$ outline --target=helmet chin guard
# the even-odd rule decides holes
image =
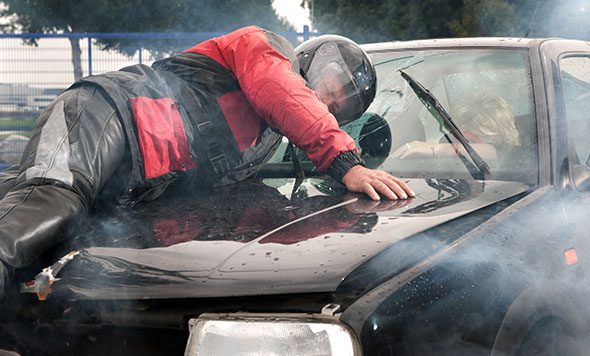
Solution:
[[[342,36],[330,35],[323,35],[305,42],[295,48],[300,66],[300,73],[338,121],[341,126],[360,117],[374,99],[376,88],[376,77],[374,68],[367,54],[354,42]]]

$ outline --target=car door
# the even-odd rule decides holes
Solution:
[[[548,102],[555,104],[548,109],[551,125],[551,136],[554,164],[554,183],[562,192],[559,207],[564,218],[560,239],[570,247],[564,247],[564,262],[573,269],[575,278],[572,282],[590,285],[587,277],[590,270],[590,221],[587,217],[590,212],[590,141],[588,137],[590,133],[590,47],[587,42],[577,41],[556,41],[548,42],[544,63],[548,81],[547,92]]]

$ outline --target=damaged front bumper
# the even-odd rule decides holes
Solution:
[[[33,280],[21,283],[21,293],[35,293],[40,301],[44,301],[51,292],[51,287],[55,281],[60,279],[56,277],[66,264],[73,260],[74,257],[80,253],[80,251],[73,251],[64,256],[51,266],[45,268],[38,274],[37,274]]]

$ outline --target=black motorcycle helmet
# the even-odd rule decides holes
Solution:
[[[376,77],[375,70],[367,54],[353,41],[345,37],[334,35],[323,35],[304,42],[295,48],[300,67],[300,73],[310,86],[319,96],[321,100],[325,103],[341,125],[348,123],[360,117],[373,101],[376,90]]]

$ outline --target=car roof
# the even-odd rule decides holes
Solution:
[[[433,39],[406,41],[397,41],[376,43],[364,44],[362,46],[367,52],[386,50],[396,50],[424,48],[438,48],[461,47],[499,47],[522,48],[528,48],[534,43],[541,43],[545,41],[552,40],[562,41],[562,39],[532,38],[527,38],[489,37],[476,37],[472,38],[453,38]]]

